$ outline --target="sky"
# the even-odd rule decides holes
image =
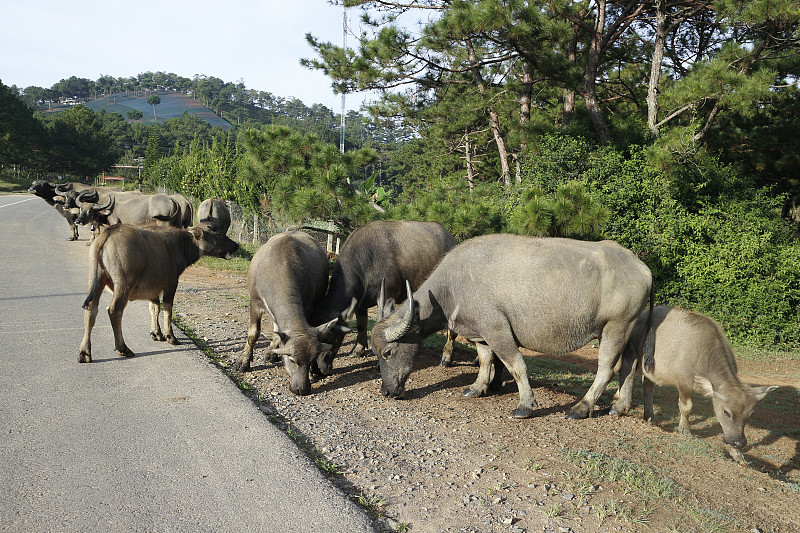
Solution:
[[[102,76],[129,77],[148,71],[162,71],[190,78],[197,74],[216,77],[226,82],[243,82],[246,87],[285,98],[296,97],[308,106],[319,103],[338,113],[341,109],[341,95],[333,95],[330,79],[320,72],[308,70],[299,64],[300,58],[315,58],[314,52],[304,38],[307,32],[324,41],[342,44],[343,7],[330,5],[329,0],[142,0],[130,1],[108,0],[3,0],[0,10],[0,80],[6,85],[47,87],[72,76],[94,80]],[[347,110],[357,110],[365,99],[375,99],[375,94],[357,93],[345,97]],[[360,10],[350,8],[348,12],[348,24],[352,33],[359,34]],[[350,45],[356,41],[351,32],[348,38]]]

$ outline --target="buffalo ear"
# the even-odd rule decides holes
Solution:
[[[707,397],[713,397],[715,392],[713,385],[710,380],[704,377],[695,375],[694,378],[695,388],[702,394]]]
[[[203,229],[197,226],[193,226],[195,227],[187,228],[195,239],[200,240],[203,235]]]
[[[780,387],[777,386],[751,386],[751,390],[756,400],[759,401],[763,399],[767,393]]]

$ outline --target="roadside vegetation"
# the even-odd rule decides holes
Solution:
[[[326,71],[338,91],[373,89],[381,95],[359,112],[347,113],[343,147],[339,145],[338,117],[333,111],[207,76],[188,78],[172,73],[146,72],[128,78],[64,79],[50,88],[0,86],[0,167],[24,182],[37,177],[87,179],[117,164],[141,164],[144,190],[163,187],[195,197],[221,197],[239,204],[247,215],[267,216],[277,228],[317,221],[329,222],[342,236],[376,218],[438,220],[460,240],[492,232],[614,240],[633,250],[654,272],[658,303],[683,306],[715,317],[735,345],[753,354],[792,353],[800,348],[800,247],[797,242],[800,195],[800,93],[796,80],[800,77],[800,9],[795,2],[754,1],[622,3],[618,2],[424,2],[425,19],[416,35],[398,24],[394,14],[424,6],[351,1],[364,11],[364,31],[349,50],[308,36],[315,57],[302,60],[307,67]],[[54,113],[49,106],[62,95],[76,100],[135,93],[152,101],[153,120],[75,105]],[[192,115],[158,121],[158,92],[186,94],[234,125],[230,128],[214,127]]]

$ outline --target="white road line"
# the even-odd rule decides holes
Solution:
[[[33,198],[29,198],[15,202],[8,204],[0,206],[0,209],[6,207],[7,207],[32,200],[36,198],[34,196]]]

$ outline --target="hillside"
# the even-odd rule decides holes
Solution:
[[[197,101],[181,93],[162,91],[152,93],[160,97],[161,103],[156,106],[156,113],[159,122],[179,117],[185,112],[198,117],[208,122],[213,126],[220,126],[226,129],[230,128],[231,124]],[[104,109],[108,112],[120,113],[127,121],[127,112],[131,110],[141,110],[144,116],[140,122],[150,123],[153,119],[153,107],[147,103],[147,97],[134,93],[125,94],[117,93],[109,96],[105,96],[94,99],[89,99],[82,104],[96,112]],[[57,105],[45,111],[48,112],[58,112],[65,109],[68,105]]]

